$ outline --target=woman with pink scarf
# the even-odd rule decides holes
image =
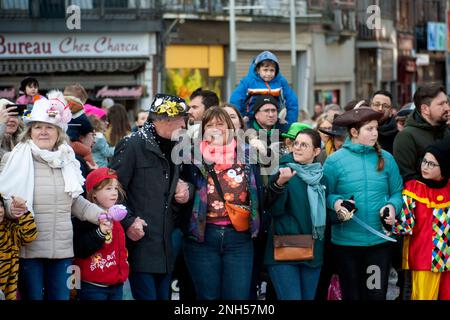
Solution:
[[[212,107],[205,112],[202,123],[202,141],[194,146],[195,150],[194,154],[201,154],[201,159],[195,159],[192,164],[185,166],[184,171],[185,175],[184,180],[195,185],[195,194],[192,204],[192,209],[186,237],[183,248],[186,263],[192,278],[196,291],[198,300],[231,300],[235,299],[244,300],[249,299],[252,273],[253,257],[253,245],[252,238],[256,236],[259,230],[260,217],[259,213],[263,189],[257,165],[249,165],[247,145],[238,145],[234,135],[233,124],[228,114],[222,107]],[[241,213],[246,212],[245,218],[238,224],[231,211],[231,207],[239,206]]]

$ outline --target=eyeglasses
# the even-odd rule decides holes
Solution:
[[[331,131],[332,129],[332,127],[321,127],[323,126],[319,127],[319,129],[327,131]]]
[[[305,150],[306,150],[312,147],[312,146],[304,142],[301,142],[301,143],[297,141],[296,140],[293,144],[294,147],[299,148]]]
[[[421,163],[422,166],[427,167],[427,165],[430,169],[434,169],[435,167],[439,167],[439,164],[435,163],[431,161],[427,161],[424,157]]]
[[[379,109],[381,106],[383,110],[386,110],[391,109],[392,106],[390,105],[389,104],[376,102],[377,103],[372,103],[372,107]]]

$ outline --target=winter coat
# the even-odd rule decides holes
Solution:
[[[65,186],[61,169],[53,169],[44,161],[33,155],[34,171],[34,188],[33,209],[35,222],[37,226],[38,235],[36,239],[30,244],[21,248],[20,255],[21,258],[36,258],[59,259],[70,258],[74,256],[73,245],[73,228],[71,218],[72,214],[81,220],[87,220],[92,223],[98,224],[98,215],[104,211],[104,210],[80,196],[73,200],[69,194],[64,191]],[[8,153],[2,158],[0,172],[9,158],[10,153]]]
[[[145,220],[148,226],[144,228],[145,236],[136,242],[127,239],[127,246],[129,254],[130,272],[159,273],[172,273],[174,263],[172,253],[171,236],[173,228],[172,201],[179,175],[179,166],[175,165],[171,180],[169,163],[165,158],[150,129],[145,125],[141,130],[121,140],[116,146],[114,155],[109,167],[116,170],[121,184],[127,194],[125,204],[129,212],[122,222],[125,233],[137,217]]]
[[[394,141],[393,154],[397,162],[400,169],[400,172],[405,182],[409,180],[420,178],[420,160],[423,155],[425,149],[430,145],[450,135],[450,131],[445,123],[439,126],[433,126],[425,120],[417,110],[416,110],[407,118],[404,130],[398,133]]]
[[[110,146],[107,142],[105,137],[104,136],[101,132],[96,132],[95,139],[95,143],[92,147],[92,152],[93,158],[98,167],[107,167],[108,165],[108,158],[111,158],[114,154],[114,146]]]
[[[446,184],[436,188],[433,188],[418,180],[411,180],[406,183],[403,192],[403,208],[400,216],[395,225],[394,233],[406,235],[403,247],[403,264],[402,268],[406,269],[437,272],[448,272],[450,269],[450,258],[448,252],[448,226],[450,222],[450,216],[447,214],[450,210],[450,179],[446,179]]]
[[[101,237],[98,232],[99,227],[88,222],[84,222],[74,217],[73,221],[74,229],[74,244],[75,258],[74,263],[80,267],[81,275],[81,280],[104,285],[113,285],[125,282],[128,277],[129,271],[129,267],[127,259],[127,251],[125,241],[125,233],[121,224],[117,221],[113,221],[112,238],[109,244],[105,241],[105,237]]]
[[[399,131],[398,131],[397,127],[397,123],[395,119],[396,118],[392,116],[383,124],[379,126],[378,131],[379,135],[378,137],[378,141],[384,151],[385,150],[392,154],[393,152],[393,148],[394,140]]]
[[[34,97],[26,95],[22,95],[17,98],[16,103],[16,104],[20,104],[33,105],[35,101],[43,97],[44,96],[42,96],[38,94],[37,97]]]
[[[357,217],[376,230],[383,232],[380,217],[380,209],[389,204],[393,205],[398,215],[402,207],[402,200],[401,196],[403,185],[397,164],[391,154],[382,149],[382,156],[384,160],[384,167],[383,171],[377,171],[377,165],[378,159],[375,148],[359,144],[354,144],[348,138],[342,148],[328,157],[324,165],[324,172],[327,182],[327,206],[330,210],[329,213],[335,214],[334,207],[335,202],[340,199],[344,200],[354,196],[355,204],[358,210],[354,213]],[[387,241],[371,233],[352,220],[338,224],[332,225],[332,243],[345,246],[371,246],[383,243]]]
[[[5,295],[7,300],[15,300],[16,298],[19,268],[19,254],[20,248],[36,239],[37,233],[36,225],[31,212],[28,212],[17,219],[11,220],[4,218],[3,222],[0,222],[0,289]]]
[[[82,142],[78,141],[71,141],[71,146],[74,151],[76,155],[82,158],[92,166],[95,166],[96,163],[94,162],[91,148],[83,144]]]
[[[297,121],[298,117],[298,99],[296,94],[289,86],[287,81],[281,73],[279,69],[279,63],[276,56],[268,52],[264,52],[257,56],[250,66],[249,71],[246,77],[242,78],[237,88],[233,92],[230,98],[230,102],[238,108],[243,117],[248,116],[251,123],[254,118],[253,108],[254,100],[251,96],[259,93],[257,91],[262,89],[266,90],[270,87],[271,95],[278,95],[280,92],[284,98],[287,111],[287,115],[286,118],[287,124],[283,125],[282,131],[287,131],[292,123]],[[255,68],[257,64],[264,60],[270,60],[275,61],[277,72],[273,80],[267,83],[260,77]]]
[[[280,264],[294,264],[305,265],[312,268],[321,267],[323,260],[324,241],[315,239],[314,244],[314,259],[306,261],[286,261],[278,262],[274,260],[273,235],[273,230],[278,235],[287,235],[312,234],[312,222],[310,212],[310,206],[307,194],[307,185],[297,174],[286,184],[282,190],[278,190],[273,184],[279,175],[275,175],[271,179],[269,186],[269,192],[277,194],[276,200],[269,209],[269,213],[271,214],[274,228],[270,228],[266,247],[264,263],[267,265]],[[294,163],[292,152],[280,159],[280,168],[287,167],[287,163]],[[325,184],[325,177],[322,177],[322,183]]]
[[[206,224],[207,208],[207,178],[210,177],[203,164],[191,164],[183,166],[183,179],[194,186],[195,192],[192,201],[187,205],[193,208],[189,212],[190,217],[188,225],[186,229],[187,237],[198,242],[204,242],[204,236]],[[264,193],[264,187],[259,176],[259,168],[257,165],[247,164],[244,169],[248,184],[247,188],[250,210],[250,232],[254,238],[257,236],[261,227],[261,219],[260,214],[262,208]],[[248,151],[248,146],[245,147]]]

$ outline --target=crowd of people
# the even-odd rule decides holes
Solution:
[[[68,85],[63,91],[50,91],[46,97],[40,95],[38,79],[27,77],[20,85],[22,94],[15,103],[0,99],[0,297],[10,300],[123,300],[127,283],[135,300],[167,300],[171,298],[172,283],[176,278],[180,300],[257,300],[264,290],[266,300],[386,300],[390,270],[398,272],[399,300],[450,299],[449,279],[450,165],[450,116],[449,97],[442,86],[431,83],[418,87],[411,104],[397,110],[391,94],[384,90],[376,91],[370,99],[349,101],[342,109],[339,105],[316,106],[313,121],[299,114],[298,99],[282,74],[276,56],[265,50],[252,61],[249,72],[232,94],[229,103],[222,103],[214,92],[200,88],[193,92],[188,102],[175,95],[157,93],[147,110],[139,110],[132,126],[125,107],[108,99],[99,107],[87,104],[88,96],[81,84]],[[18,111],[19,105],[27,105],[23,115]]]

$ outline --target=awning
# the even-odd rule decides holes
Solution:
[[[45,73],[70,72],[82,71],[87,72],[133,72],[144,66],[148,59],[142,58],[117,58],[115,59],[22,59],[0,60],[0,75],[32,74]]]

